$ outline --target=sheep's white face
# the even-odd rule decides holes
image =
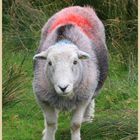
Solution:
[[[82,74],[82,69],[81,60],[89,58],[89,55],[86,53],[81,51],[73,44],[66,44],[64,45],[54,46],[50,47],[47,51],[42,52],[39,54],[35,55],[34,59],[35,58],[45,58],[46,60],[46,74],[53,86],[54,85],[55,92],[61,96],[72,96],[73,94],[73,88],[76,83],[80,80],[81,72]]]

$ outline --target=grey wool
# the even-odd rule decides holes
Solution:
[[[34,58],[34,73],[33,88],[38,102],[43,110],[44,114],[47,114],[47,106],[53,110],[66,111],[76,110],[77,108],[82,110],[80,107],[85,105],[83,116],[85,116],[92,104],[92,100],[99,94],[99,91],[102,87],[107,76],[108,68],[108,51],[106,45],[105,35],[105,31],[104,26],[97,16],[94,10],[89,7],[85,7],[76,6],[72,7],[68,7],[53,15],[44,26],[42,29],[40,45]],[[54,136],[47,136],[49,135],[46,131],[42,140],[55,140]],[[77,134],[72,133],[72,140],[80,140],[79,133]],[[72,132],[74,131],[73,127],[76,123],[73,118],[72,127]],[[86,114],[84,115],[84,111]],[[47,123],[48,121],[46,117]]]

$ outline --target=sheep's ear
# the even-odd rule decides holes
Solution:
[[[89,59],[90,57],[91,56],[87,53],[82,51],[78,51],[78,58],[81,59]]]
[[[45,59],[46,61],[47,57],[47,51],[42,51],[41,53],[37,54],[33,57],[33,60],[38,59]]]

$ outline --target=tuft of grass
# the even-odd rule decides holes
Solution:
[[[21,101],[21,96],[24,91],[24,83],[27,82],[27,78],[25,73],[22,71],[22,67],[24,60],[24,58],[20,65],[12,64],[11,65],[7,63],[6,65],[5,63],[5,70],[3,70],[4,76],[3,74],[2,90],[2,103],[4,107],[8,105],[15,104]]]

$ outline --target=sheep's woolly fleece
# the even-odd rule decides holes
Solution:
[[[85,86],[84,79],[77,88],[75,92],[77,92],[77,96],[74,96],[72,100],[67,100],[63,98],[58,96],[55,92],[56,91],[49,91],[46,86],[47,82],[42,72],[45,66],[45,61],[36,60],[34,64],[35,75],[34,82],[34,89],[39,100],[47,104],[47,103],[59,109],[69,109],[71,108],[80,102],[89,98],[89,96],[95,97],[98,93],[98,92],[101,88],[107,76],[108,67],[107,54],[107,50],[106,46],[105,37],[104,27],[102,23],[97,16],[93,9],[89,7],[84,7],[84,8],[77,6],[73,6],[75,7],[69,7],[64,9],[52,16],[44,26],[42,30],[41,40],[40,42],[40,46],[38,49],[37,53],[44,51],[50,47],[50,46],[54,45],[58,42],[63,39],[69,40],[77,46],[81,50],[88,53],[92,56],[92,59],[97,67],[98,74],[95,76],[97,76],[96,81],[98,83],[94,91],[93,95],[89,95],[92,93],[88,93],[86,92],[90,92],[88,88],[88,85]],[[89,77],[87,78],[90,82],[90,79],[94,73],[93,69],[89,67],[92,64],[84,62],[85,67],[86,66],[90,68],[85,70],[83,74],[85,78],[87,73],[88,73]],[[88,94],[84,94],[84,92],[87,93]],[[62,43],[66,43],[68,42],[64,42]]]

